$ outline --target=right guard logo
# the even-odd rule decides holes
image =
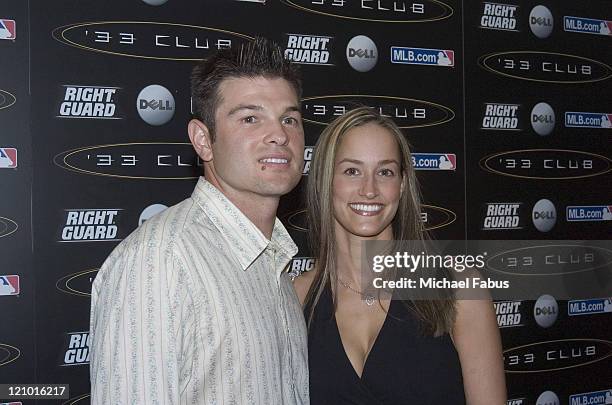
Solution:
[[[520,104],[485,103],[485,110],[483,116],[481,129],[490,130],[520,130],[519,125],[519,112]]]
[[[553,325],[557,319],[558,313],[558,306],[557,302],[553,296],[546,294],[539,297],[536,302],[534,306],[534,317],[537,324],[543,328],[547,328]]]
[[[519,7],[516,5],[485,2],[480,24],[480,28],[510,31],[518,31],[517,27],[517,19],[516,12]]]
[[[502,328],[523,326],[522,320],[521,309],[522,301],[499,301],[494,303],[495,310],[497,319],[498,327]]]
[[[486,204],[486,212],[484,217],[482,230],[502,230],[521,229],[523,228],[520,217],[520,208],[523,203],[517,202],[512,203],[490,203]]]
[[[595,314],[612,313],[612,297],[608,297],[608,298],[577,300],[568,301],[568,315],[571,316],[586,315]]]
[[[303,175],[307,176],[310,170],[313,156],[313,152],[314,148],[313,146],[305,146],[304,151],[304,160]]]
[[[86,86],[64,85],[65,90],[63,97],[63,101],[60,106],[58,118],[120,119],[116,114],[117,92],[121,88],[114,87]]]
[[[118,236],[118,217],[121,209],[72,209],[65,211],[65,224],[61,230],[59,242],[81,242],[104,241],[120,241],[122,238]]]
[[[285,58],[299,64],[324,65],[332,66],[334,64],[330,62],[330,42],[333,37],[309,35],[295,34],[287,34],[287,46],[284,52]]]
[[[548,232],[555,226],[556,222],[556,209],[554,205],[550,200],[546,199],[540,199],[534,206],[532,212],[532,220],[535,228],[541,232]]]
[[[583,393],[570,395],[569,400],[569,405],[582,405],[603,404],[607,405],[612,403],[612,389]]]
[[[89,364],[90,336],[89,332],[71,332],[67,334],[65,348],[66,346],[66,351],[64,352],[62,361],[59,366],[68,366],[85,365]]]

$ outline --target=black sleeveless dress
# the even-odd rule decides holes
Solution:
[[[458,405],[465,404],[462,376],[458,355],[448,334],[436,338],[424,335],[419,331],[418,320],[402,301],[392,300],[384,323],[366,361],[361,378],[357,375],[344,350],[334,315],[330,288],[328,286],[318,302],[309,331],[309,353],[310,397],[312,405],[340,405],[344,404],[365,405],[395,405],[408,404],[431,405]]]

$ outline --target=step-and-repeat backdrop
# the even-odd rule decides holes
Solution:
[[[577,1],[337,0],[160,0],[35,2],[0,0],[0,271],[0,383],[69,383],[71,404],[89,403],[88,334],[91,282],[108,253],[143,221],[189,195],[201,170],[185,131],[190,116],[189,73],[194,63],[219,48],[233,47],[260,35],[280,42],[287,57],[301,65],[304,79],[305,163],[302,183],[282,203],[279,214],[301,249],[291,264],[293,272],[313,267],[307,245],[303,194],[316,138],[329,122],[357,104],[372,106],[395,120],[411,142],[425,198],[422,219],[437,239],[612,239],[612,102],[612,11],[608,0]],[[495,302],[502,337],[510,404],[576,405],[612,403],[612,306],[609,296],[576,301],[560,301],[543,289],[539,300]],[[557,254],[543,258],[534,250],[517,253],[515,260],[551,266],[569,263],[587,269],[590,256],[560,248]]]

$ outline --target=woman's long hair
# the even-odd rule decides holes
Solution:
[[[334,227],[335,222],[332,202],[333,190],[334,164],[339,146],[344,136],[350,129],[367,124],[374,124],[387,129],[397,142],[400,152],[403,189],[396,214],[392,222],[393,238],[399,241],[428,239],[421,220],[421,194],[413,166],[409,143],[397,125],[389,118],[383,116],[370,107],[358,107],[334,120],[321,134],[315,147],[314,155],[308,179],[307,192],[307,203],[310,247],[316,260],[317,272],[306,296],[305,307],[310,309],[307,315],[308,326],[311,323],[315,308],[328,282],[331,286],[334,309],[336,305],[336,288],[338,281],[336,258],[336,242]],[[410,300],[410,307],[422,321],[424,332],[431,335],[439,335],[449,331],[454,321],[454,299],[444,299],[440,300]]]

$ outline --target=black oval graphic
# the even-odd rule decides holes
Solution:
[[[308,231],[307,216],[307,209],[301,209],[289,214],[285,217],[285,221],[290,228],[299,231],[306,232]]]
[[[16,347],[6,344],[0,343],[0,367],[8,364],[15,361],[20,357],[21,351]]]
[[[302,98],[302,111],[304,121],[320,125],[327,125],[339,116],[357,107],[365,105],[376,109],[380,114],[392,118],[400,128],[411,128],[426,127],[444,124],[454,119],[455,113],[448,107],[430,101],[390,96],[367,95],[330,95]]]
[[[8,236],[17,231],[18,227],[18,224],[14,221],[8,218],[4,217],[0,217],[0,238]]]
[[[0,89],[0,110],[11,107],[12,105],[16,103],[16,98],[14,95],[7,91]]]
[[[423,0],[417,3],[408,4],[404,3],[400,6],[390,1],[382,1],[364,0],[360,2],[345,2],[333,4],[331,0],[324,0],[316,3],[310,0],[281,0],[284,4],[305,12],[331,17],[363,21],[389,23],[414,23],[438,21],[451,17],[454,12],[453,8],[447,4],[437,0]]]
[[[431,205],[422,204],[422,218],[425,222],[425,230],[432,230],[440,228],[447,226],[451,224],[455,221],[457,217],[455,213],[448,209],[442,207]]]
[[[99,269],[95,268],[93,269],[89,269],[67,275],[63,277],[56,282],[56,288],[61,291],[67,294],[86,297],[90,297],[91,293],[92,283]]]
[[[72,405],[85,404],[89,404],[90,402],[89,397],[90,399],[91,393],[86,393],[88,394],[83,394],[79,396],[72,398],[67,401],[62,403],[62,405]]]
[[[549,180],[568,180],[599,176],[612,171],[612,160],[604,156],[588,152],[559,149],[529,149],[527,150],[515,150],[496,153],[485,157],[480,160],[480,167],[484,170],[498,175],[528,179]]]
[[[603,247],[566,243],[522,247],[498,253],[489,257],[486,263],[487,268],[493,271],[512,275],[527,276],[566,275],[590,271],[612,265],[612,251]]]
[[[479,65],[486,70],[495,74],[516,79],[539,82],[570,84],[595,82],[605,80],[612,77],[612,68],[605,63],[579,56],[557,53],[533,51],[511,51],[507,52],[499,52],[481,56],[479,60]]]
[[[612,355],[612,343],[606,340],[594,339],[564,339],[550,341],[538,342],[512,348],[504,351],[504,368],[507,373],[535,373],[569,369],[583,366],[604,360]]]
[[[84,174],[129,179],[174,180],[197,179],[202,172],[201,163],[190,143],[156,142],[132,143],[87,146],[60,153],[54,157],[54,163],[64,169]]]
[[[199,61],[205,56],[205,51],[232,47],[236,42],[240,43],[253,40],[250,36],[226,30],[208,27],[173,23],[138,21],[103,21],[99,22],[90,22],[74,23],[54,29],[52,33],[54,38],[64,44],[84,50],[114,55],[148,59],[184,61]]]

